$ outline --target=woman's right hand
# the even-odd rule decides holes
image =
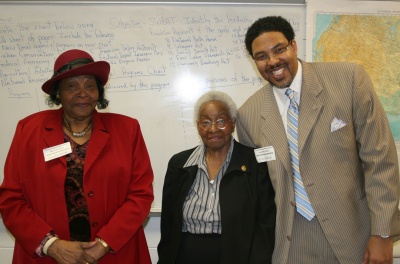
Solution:
[[[97,241],[89,242],[78,242],[62,240],[58,239],[49,247],[46,254],[56,260],[58,264],[97,264],[97,260],[88,254],[85,250],[86,249],[96,246]]]

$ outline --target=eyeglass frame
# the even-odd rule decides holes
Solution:
[[[205,131],[206,131],[212,128],[213,125],[216,125],[219,130],[224,130],[232,120],[233,119],[224,120],[226,119],[220,118],[218,119],[214,122],[210,121],[212,120],[207,119],[210,123],[208,127],[209,128],[204,128],[200,125],[201,121],[197,121],[197,124],[199,128]],[[218,123],[216,122],[221,121],[222,121],[226,122],[225,126],[221,128],[219,126],[218,128]]]
[[[268,55],[264,53],[259,55],[255,57],[253,57],[253,60],[257,63],[266,63],[270,61],[272,57],[273,58],[279,58],[279,55],[281,55],[285,53],[289,50],[289,46],[293,45],[291,40],[286,47],[279,47],[273,51],[271,55]],[[259,57],[264,57],[262,58]]]

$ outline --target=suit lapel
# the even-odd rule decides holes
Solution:
[[[313,71],[309,64],[301,61],[303,74],[300,105],[299,124],[299,154],[301,158],[301,153],[311,132],[315,126],[315,124],[323,108],[323,104],[318,96],[323,90],[321,83],[317,80],[316,75]]]
[[[176,181],[179,182],[183,185],[182,186],[179,191],[179,197],[183,197],[186,198],[187,193],[194,181],[198,170],[198,166],[196,165],[194,166],[192,166],[183,168],[179,168],[179,172],[178,177],[179,179]]]
[[[62,116],[63,112],[62,108],[61,108],[56,111],[54,111],[54,115],[51,116],[45,123],[44,130],[45,128],[44,134],[43,132],[44,137],[43,138],[48,148],[49,147],[53,147],[61,144],[64,143],[64,134],[62,126]],[[66,166],[66,161],[65,156],[62,156],[56,159],[60,161],[61,162]]]
[[[88,173],[87,172],[93,164],[93,163],[98,157],[105,146],[109,138],[109,135],[107,129],[104,125],[100,116],[96,110],[93,113],[93,128],[86,157],[85,156],[84,174]]]
[[[261,117],[265,120],[261,125],[261,130],[263,133],[266,140],[266,146],[273,146],[275,151],[276,159],[281,161],[287,172],[290,176],[292,171],[287,139],[286,134],[275,98],[271,84],[267,84],[266,89],[266,94],[264,103],[262,104],[261,113]]]
[[[323,108],[323,104],[318,97],[322,91],[323,87],[317,79],[315,74],[309,64],[301,61],[302,65],[303,77],[302,83],[301,98],[299,121],[299,155],[301,155],[302,150]],[[262,106],[260,115],[265,120],[261,125],[261,131],[263,132],[266,143],[265,145],[274,147],[277,160],[280,160],[290,176],[292,170],[286,134],[275,98],[271,84],[267,84],[265,88],[266,92],[265,100]],[[274,144],[270,143],[272,142],[277,142]]]
[[[85,165],[84,167],[85,173],[88,171],[103,149],[109,137],[107,130],[102,121],[99,115],[96,110],[93,113],[93,131],[90,139],[89,148],[85,160]],[[64,134],[61,124],[63,111],[61,107],[60,109],[56,111],[54,115],[46,122],[45,127],[44,140],[49,148],[63,143],[64,143]],[[66,166],[65,156],[62,156],[57,159],[61,162]]]

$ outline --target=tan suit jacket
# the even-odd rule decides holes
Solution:
[[[399,195],[400,191],[398,163],[394,140],[389,127],[386,115],[374,91],[373,84],[362,66],[350,63],[308,63],[301,61],[303,71],[299,121],[299,143],[300,169],[304,184],[320,224],[339,262],[349,264],[360,263],[370,235],[398,235],[400,231]],[[276,158],[268,162],[269,173],[276,193],[275,200],[277,207],[276,241],[272,263],[286,263],[289,249],[295,211],[293,179],[289,151],[286,134],[271,85],[267,84],[248,99],[238,111],[237,131],[240,143],[254,147],[273,146]],[[331,123],[335,117],[346,122],[345,126],[331,133]]]

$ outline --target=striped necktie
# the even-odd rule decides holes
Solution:
[[[287,121],[288,142],[289,146],[294,180],[295,197],[297,212],[303,216],[310,221],[315,215],[315,213],[310,202],[302,181],[299,168],[298,135],[298,119],[299,109],[297,104],[294,99],[294,91],[288,88],[285,93],[290,100],[290,105],[288,110]]]

